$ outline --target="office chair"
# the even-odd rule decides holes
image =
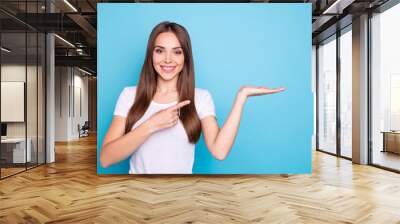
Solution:
[[[82,137],[87,137],[89,134],[90,124],[89,126],[89,121],[85,121],[84,125],[81,128],[79,124],[78,125],[79,138]]]

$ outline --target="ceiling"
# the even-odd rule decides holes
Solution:
[[[79,66],[96,73],[96,62],[97,52],[96,48],[97,12],[97,3],[102,2],[110,2],[114,3],[123,2],[160,2],[164,3],[171,2],[184,2],[177,0],[173,1],[127,0],[48,0],[46,6],[46,0],[23,1],[21,0],[1,0],[0,5],[0,22],[2,33],[2,47],[7,43],[7,48],[12,48],[16,56],[18,53],[34,52],[37,45],[36,41],[30,40],[34,36],[32,35],[27,39],[28,47],[25,51],[25,41],[24,34],[26,29],[30,32],[54,32],[59,36],[55,40],[56,65],[62,66],[66,65],[71,66]],[[389,0],[251,0],[247,1],[239,0],[231,0],[232,3],[312,3],[313,13],[312,21],[313,28],[312,35],[314,44],[331,35],[335,32],[338,26],[337,21],[341,20],[340,26],[345,26],[351,23],[351,18],[367,10],[373,10]],[[219,2],[215,0],[202,0],[200,1],[184,1],[187,2]],[[39,45],[40,50],[43,45]]]

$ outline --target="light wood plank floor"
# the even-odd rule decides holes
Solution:
[[[27,170],[25,168],[25,167],[23,168],[1,168],[1,176],[2,178],[5,177],[15,174],[19,172]]]
[[[394,169],[399,170],[400,170],[400,154],[397,154],[389,152],[382,152],[379,150],[375,150],[373,156],[373,160],[374,164],[376,164]]]
[[[0,181],[0,223],[174,223],[374,223],[400,223],[400,175],[369,166],[354,165],[349,161],[318,152],[313,153],[313,175],[240,175],[218,176],[145,176],[137,177],[125,175],[117,176],[96,176],[96,137],[91,137],[66,144],[56,144],[56,163],[39,167],[18,175]]]

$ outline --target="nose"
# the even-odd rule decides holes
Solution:
[[[165,62],[167,63],[171,63],[172,62],[171,59],[171,53],[167,52],[165,58]]]

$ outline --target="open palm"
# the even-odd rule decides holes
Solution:
[[[257,96],[261,95],[277,93],[285,90],[287,89],[283,87],[277,88],[273,88],[253,86],[244,86],[240,88],[240,93],[247,97],[248,96]]]

